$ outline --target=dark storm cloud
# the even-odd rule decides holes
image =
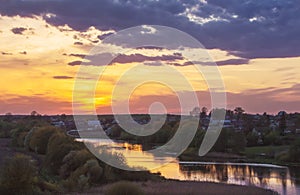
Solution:
[[[225,1],[215,0],[207,0],[207,4],[194,0],[188,0],[183,3],[176,0],[166,1],[162,0],[156,1],[121,0],[117,1],[105,0],[100,1],[96,0],[82,1],[82,0],[42,1],[0,0],[0,13],[3,15],[13,16],[18,15],[22,16],[43,15],[45,20],[55,26],[67,24],[74,29],[82,31],[91,26],[104,30],[110,29],[119,30],[129,27],[144,24],[164,25],[177,28],[190,34],[199,40],[208,49],[218,48],[227,51],[231,54],[244,58],[291,57],[300,56],[300,40],[298,37],[300,33],[300,5],[299,0],[266,0],[262,1],[252,0],[229,0]],[[213,21],[201,25],[190,21],[187,17],[186,11],[189,7],[189,12],[196,17],[207,18],[218,18]],[[52,13],[56,15],[55,17],[47,17],[44,13]],[[100,35],[98,38],[103,39]]]
[[[14,34],[18,34],[20,35],[24,34],[22,33],[27,30],[27,28],[19,27],[15,27],[17,28],[12,28],[11,30]]]

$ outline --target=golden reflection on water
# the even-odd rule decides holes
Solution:
[[[217,164],[190,166],[179,165],[178,163],[172,163],[171,166],[167,165],[155,171],[160,171],[162,175],[168,178],[173,178],[182,180],[205,181],[209,182],[226,183],[242,185],[264,187],[262,188],[272,189],[282,194],[299,194],[299,185],[297,189],[293,180],[290,176],[289,169],[287,168],[276,168],[262,167],[246,165],[223,165]],[[176,168],[180,170],[178,174]]]
[[[178,160],[174,160],[172,163],[164,164],[171,159],[167,157],[159,157],[149,152],[143,150],[142,145],[138,144],[121,143],[109,142],[110,146],[113,151],[122,153],[126,160],[127,165],[132,167],[141,166],[148,169],[152,167],[159,167],[150,171],[154,173],[160,172],[162,176],[172,179],[195,181],[202,181],[234,184],[252,186],[256,186],[274,190],[282,194],[292,195],[300,194],[300,187],[295,185],[295,180],[291,178],[289,169],[285,167],[267,167],[248,164],[240,165],[206,163],[194,165],[190,165],[180,164]],[[104,145],[104,142],[93,142],[94,146]]]

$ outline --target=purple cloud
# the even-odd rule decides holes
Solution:
[[[21,27],[14,27],[16,28],[12,28],[11,31],[15,34],[17,34],[22,35],[25,30],[26,32],[27,28]]]

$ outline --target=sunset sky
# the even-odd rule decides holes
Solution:
[[[123,0],[90,0],[86,1],[78,0],[0,0],[0,70],[1,74],[0,97],[0,115],[9,112],[16,114],[28,114],[34,110],[42,114],[72,114],[72,95],[75,78],[80,66],[88,66],[92,69],[101,68],[102,64],[93,60],[93,56],[89,55],[91,49],[95,47],[107,46],[102,42],[104,38],[121,30],[138,25],[161,25],[175,28],[191,35],[204,45],[210,55],[216,63],[222,75],[227,95],[227,106],[231,109],[237,106],[242,106],[248,113],[276,113],[281,110],[292,112],[300,111],[300,37],[300,5],[298,0],[225,0],[189,0],[185,1],[169,0]],[[147,72],[157,71],[157,78],[164,78],[176,85],[177,92],[188,93],[164,68],[160,63],[164,63],[182,73],[191,82],[202,106],[209,106],[209,95],[208,88],[203,77],[196,72],[193,66],[183,60],[177,50],[172,51],[152,48],[134,49],[121,56],[108,66],[95,93],[95,103],[99,114],[111,112],[111,99],[116,99],[121,103],[126,100],[121,98],[136,80],[143,78],[151,80],[154,76],[147,76]],[[168,109],[168,113],[179,113],[178,102],[174,91],[166,86],[151,82],[136,88],[130,99],[130,110],[134,113],[146,113],[150,104],[154,101],[162,102]],[[144,69],[121,83],[117,83],[118,79],[122,73],[137,64],[142,62]],[[112,90],[117,85],[122,85],[120,95],[112,98]],[[119,49],[117,45],[110,45],[111,53],[117,53]],[[150,33],[155,33],[155,29],[144,26]],[[185,112],[191,109],[195,105],[190,105]],[[82,79],[88,81],[88,75]],[[204,68],[210,66],[206,64]]]

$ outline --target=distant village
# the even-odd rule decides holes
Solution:
[[[231,129],[232,131],[239,132],[244,132],[248,134],[250,132],[258,137],[257,144],[262,144],[263,140],[262,136],[265,131],[270,131],[279,132],[279,134],[283,136],[286,135],[296,134],[300,135],[300,113],[287,113],[284,111],[280,111],[275,115],[265,113],[261,114],[248,114],[240,107],[238,107],[233,110],[226,110],[225,120],[221,121],[223,124],[223,128]],[[80,122],[85,124],[82,125],[89,128],[85,130],[98,130],[101,126],[108,136],[112,134],[112,129],[116,126],[118,126],[118,121],[114,119],[113,115],[100,115],[98,120],[84,120]],[[51,124],[54,126],[70,131],[70,135],[75,136],[79,134],[76,131],[76,126],[72,117],[71,118],[64,115],[58,115],[56,116],[50,116]],[[209,124],[214,122],[211,118],[211,114],[206,107],[201,108],[195,107],[190,113],[190,117],[199,117],[200,121],[200,126],[203,130],[207,130]],[[135,121],[140,124],[147,124],[151,118],[147,115],[140,114],[142,115],[132,115]],[[166,120],[166,124],[172,124],[179,122],[181,118],[179,115],[172,115],[168,114]]]
[[[289,114],[284,111],[279,111],[277,115],[273,115],[265,113],[261,114],[247,114],[241,107],[237,107],[234,111],[230,110],[226,110],[225,120],[224,118],[223,123],[223,128],[231,128],[237,131],[247,131],[251,130],[259,133],[263,129],[268,128],[273,131],[277,130],[281,130],[283,135],[284,134],[300,133],[300,113],[291,113]],[[211,114],[207,114],[207,108],[203,107],[201,110],[199,107],[195,107],[190,113],[191,116],[200,116],[200,118],[203,129],[207,129],[208,126],[211,121],[210,118]]]
[[[284,111],[279,111],[276,115],[264,113],[262,114],[248,114],[240,107],[238,107],[233,110],[226,110],[226,114],[224,120],[222,120],[223,128],[229,129],[235,132],[244,132],[245,134],[249,134],[249,132],[257,137],[257,144],[263,144],[263,140],[262,137],[265,132],[279,132],[280,136],[296,134],[300,136],[300,113],[287,113]],[[113,135],[113,129],[120,123],[115,119],[113,115],[98,115],[99,120],[91,119],[87,116],[83,116],[82,119],[75,124],[73,116],[64,114],[51,116],[41,115],[34,111],[33,111],[30,117],[41,117],[48,120],[50,124],[67,132],[71,136],[78,137],[77,126],[81,124],[85,129],[83,130],[90,131],[101,129],[105,131],[107,135]],[[189,116],[181,116],[168,114],[165,123],[173,126],[180,121],[181,117],[199,117],[199,128],[206,131],[209,125],[215,122],[211,117],[211,114],[206,107],[200,108],[196,107],[191,111]],[[140,124],[147,124],[150,120],[150,116],[145,114],[141,114],[137,115],[132,115],[133,120]],[[13,119],[17,119],[24,116],[8,114],[2,117],[10,117]]]

